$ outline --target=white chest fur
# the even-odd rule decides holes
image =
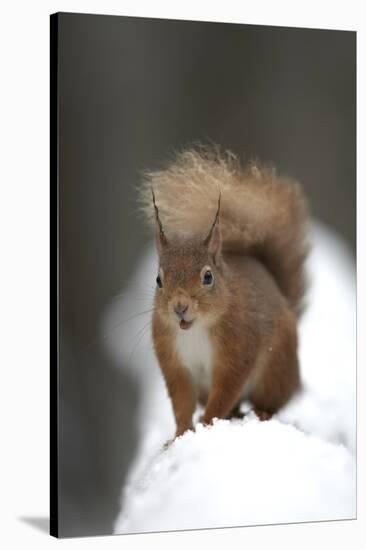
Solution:
[[[183,366],[189,369],[197,386],[208,389],[210,385],[212,372],[212,358],[213,354],[212,345],[208,331],[206,327],[196,321],[189,330],[185,330],[179,329],[177,335],[176,343],[177,351]]]

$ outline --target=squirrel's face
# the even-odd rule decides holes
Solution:
[[[160,314],[164,316],[168,322],[172,323],[181,329],[188,330],[195,322],[200,321],[210,324],[220,315],[223,305],[223,297],[225,293],[225,287],[223,278],[221,257],[212,255],[206,246],[197,242],[188,241],[188,242],[181,241],[169,246],[160,251],[160,264],[156,282],[157,286],[156,291],[155,305]]]
[[[156,281],[157,285],[155,301],[156,308],[160,315],[164,315],[165,319],[181,329],[188,330],[196,321],[203,321],[207,324],[214,322],[221,313],[225,303],[225,285],[222,273],[221,244],[221,238],[219,226],[219,218],[221,194],[219,195],[217,212],[210,230],[205,238],[184,238],[177,236],[167,238],[160,217],[153,190],[152,189],[153,202],[156,218],[156,243],[159,254],[160,265]]]

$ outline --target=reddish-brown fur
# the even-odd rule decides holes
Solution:
[[[148,175],[144,200],[145,208],[151,212],[151,183],[156,197],[156,240],[159,253],[159,273],[162,287],[156,290],[153,324],[153,343],[174,409],[177,437],[192,427],[192,416],[199,400],[205,408],[202,421],[208,424],[216,417],[226,418],[236,413],[241,400],[248,397],[261,418],[268,418],[287,402],[300,386],[297,352],[297,318],[300,312],[305,285],[303,267],[307,249],[306,240],[307,210],[300,188],[297,184],[276,176],[274,171],[253,166],[243,170],[231,154],[220,155],[215,151],[205,149],[183,152],[168,169]],[[209,388],[200,379],[196,380],[182,362],[177,346],[178,331],[193,330],[194,324],[204,328],[212,351],[212,371]],[[207,269],[212,273],[213,281],[210,285],[202,283]],[[222,197],[219,215],[215,218],[219,193]]]

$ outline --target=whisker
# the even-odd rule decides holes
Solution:
[[[131,292],[126,290],[124,292],[117,294],[111,298],[108,302],[109,303],[110,303],[118,299],[121,299],[131,295]],[[145,289],[141,293],[137,291],[140,296],[140,297],[153,298],[154,298],[155,294],[155,290],[151,290]]]
[[[145,335],[146,335],[148,330],[151,325],[151,321],[148,321],[138,332],[138,333],[134,336],[138,338],[138,339],[133,348],[129,357],[129,361],[130,361],[134,352],[139,344],[142,340]]]
[[[143,315],[154,312],[156,308],[153,307],[153,308],[140,312],[137,313],[128,318],[121,321],[116,325],[113,326],[108,332],[114,331],[116,329],[123,324],[136,318],[142,315]]]
[[[110,337],[112,333],[113,332],[122,325],[134,319],[143,315],[146,315],[155,311],[155,307],[149,309],[135,314],[126,319],[124,319],[112,327],[105,333],[98,337],[94,340],[88,345],[84,348],[85,351],[89,349],[93,346],[103,341],[106,341],[108,337]]]

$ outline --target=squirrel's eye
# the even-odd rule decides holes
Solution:
[[[213,282],[213,275],[211,271],[210,270],[206,270],[203,276],[203,284],[206,285],[211,285]]]
[[[163,285],[162,284],[161,278],[159,274],[156,279],[157,286],[160,288],[162,288]]]

